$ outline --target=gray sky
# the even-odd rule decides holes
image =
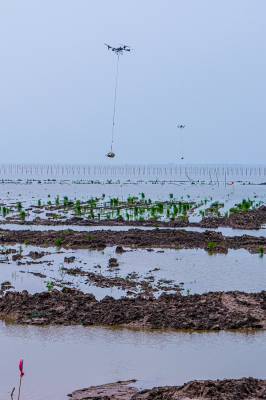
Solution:
[[[180,122],[187,124],[183,137],[184,162],[205,163],[209,162],[260,163],[265,162],[266,51],[266,0],[181,0],[11,0],[0,2],[0,104],[1,162],[125,163],[165,163],[180,162],[179,149],[181,143],[176,124]],[[130,44],[135,50],[121,58],[115,145],[116,160],[107,160],[105,154],[110,146],[115,56],[104,47],[103,42]]]

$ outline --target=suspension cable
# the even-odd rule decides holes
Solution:
[[[112,128],[111,145],[111,153],[113,149],[114,137],[115,119],[116,113],[117,94],[118,83],[119,69],[119,54],[117,54],[116,72],[115,78],[115,82],[114,99],[113,111],[112,124]]]

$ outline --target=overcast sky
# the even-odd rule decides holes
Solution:
[[[265,162],[266,137],[265,132],[266,112],[266,43],[266,0],[181,0],[2,0],[0,6],[0,95],[1,162],[123,163],[165,163],[180,162],[180,155],[184,154],[184,162],[205,163],[209,162],[260,163]],[[105,154],[110,146],[115,64],[115,56],[105,48],[104,41],[113,45],[124,43],[132,45],[133,51],[121,57],[117,112],[117,122],[114,147],[117,157],[113,160],[106,159]],[[176,123],[184,123],[183,144]]]

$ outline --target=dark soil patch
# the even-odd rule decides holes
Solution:
[[[0,244],[3,245],[19,243],[26,243],[38,246],[61,246],[67,248],[84,248],[101,250],[108,246],[124,246],[136,248],[150,248],[154,247],[169,248],[200,248],[215,252],[222,252],[226,253],[229,249],[238,249],[242,248],[254,252],[258,252],[260,248],[266,249],[266,238],[262,237],[246,236],[248,235],[229,237],[223,236],[221,233],[208,231],[202,232],[195,232],[182,230],[158,229],[147,231],[137,229],[133,229],[128,231],[93,231],[89,234],[86,232],[78,232],[67,230],[58,232],[54,231],[33,231],[29,230],[17,231],[0,230]]]
[[[182,386],[173,386],[161,387],[140,391],[131,385],[136,381],[131,381],[119,382],[97,386],[90,387],[87,389],[77,390],[68,396],[73,400],[85,400],[89,399],[100,400],[183,400],[193,399],[196,400],[200,399],[211,400],[253,400],[266,399],[266,380],[250,378],[242,378],[240,379],[211,380],[201,381],[192,381],[187,383]]]
[[[206,294],[183,296],[179,294],[173,295],[162,295],[157,299],[143,297],[114,299],[108,296],[98,302],[93,295],[83,293],[77,290],[64,288],[63,290],[39,293],[31,295],[27,291],[7,293],[0,299],[0,318],[8,319],[18,323],[47,325],[48,324],[59,324],[70,325],[74,324],[89,325],[116,325],[143,328],[165,328],[199,330],[216,330],[249,328],[266,329],[266,291],[251,294],[242,292],[211,292]]]

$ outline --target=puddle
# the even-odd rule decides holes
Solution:
[[[7,399],[11,390],[18,380],[18,358],[24,358],[25,368],[25,376],[23,381],[22,398],[34,400],[66,400],[66,395],[76,389],[104,383],[133,378],[138,378],[138,386],[145,388],[155,386],[180,384],[193,379],[239,378],[245,376],[251,376],[265,379],[266,333],[249,334],[224,332],[220,333],[202,333],[150,332],[123,330],[114,330],[101,328],[63,327],[51,327],[47,328],[14,326],[5,326],[1,322],[0,327],[0,374],[1,378],[0,393],[0,399]]]

